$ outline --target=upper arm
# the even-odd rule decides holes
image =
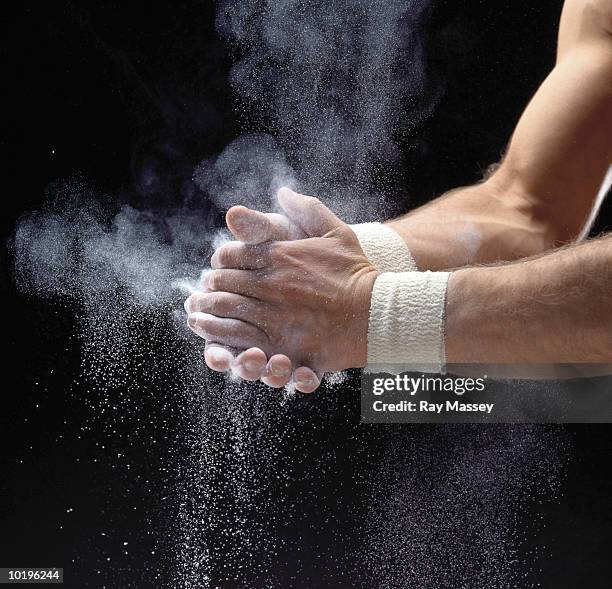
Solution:
[[[559,29],[557,58],[559,62],[569,50],[579,44],[597,42],[604,43],[612,43],[612,0],[566,0],[563,7]]]
[[[566,242],[578,236],[591,211],[599,188],[608,168],[612,162],[612,116],[612,35],[608,30],[612,17],[612,0],[568,0],[562,13],[557,64],[535,94],[521,117],[511,140],[505,159],[496,174],[497,180],[504,188],[526,195],[531,205],[531,214],[549,227],[551,242]]]

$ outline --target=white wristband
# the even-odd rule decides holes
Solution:
[[[375,282],[372,294],[369,319],[367,361],[366,371],[371,372],[383,371],[395,374],[404,371],[443,372],[445,367],[444,318],[447,285],[450,272],[421,272],[381,273]]]
[[[377,222],[349,225],[360,242],[361,247],[369,261],[381,272],[403,272],[416,271],[417,267],[409,250],[402,238],[393,230],[387,226]]]

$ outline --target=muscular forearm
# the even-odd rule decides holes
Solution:
[[[503,266],[467,268],[453,272],[448,286],[446,314],[446,353],[448,363],[545,363],[612,362],[612,235],[583,244],[569,247],[535,259]]]
[[[440,270],[476,264],[481,264],[515,260],[546,251],[552,244],[548,236],[548,224],[531,216],[530,204],[525,195],[498,187],[497,180],[493,177],[481,184],[454,190],[405,216],[387,223],[405,240],[420,270]]]

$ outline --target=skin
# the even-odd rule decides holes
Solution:
[[[288,191],[293,202],[306,209],[316,204],[317,211],[308,214],[313,220],[324,210],[332,221],[323,237],[255,246],[243,245],[229,248],[224,260],[229,266],[240,264],[244,270],[222,270],[210,274],[207,283],[209,293],[198,295],[199,311],[190,314],[190,326],[200,335],[234,346],[255,346],[272,356],[278,348],[284,350],[298,362],[326,371],[365,366],[366,361],[368,318],[372,286],[379,273],[365,258],[352,231],[317,200]],[[466,268],[453,273],[449,284],[446,314],[446,351],[449,364],[566,363],[589,363],[612,362],[612,235],[582,244],[568,247],[517,264]],[[226,292],[230,286],[235,294]]]
[[[219,343],[207,339],[204,356],[207,365],[215,371],[225,372],[231,369],[243,379],[253,381],[259,379],[270,387],[277,388],[286,386],[293,376],[297,390],[304,392],[312,392],[319,386],[322,375],[306,367],[298,368],[294,373],[291,360],[284,354],[271,355],[269,362],[265,353],[260,349],[255,347],[245,350],[234,359],[233,355]],[[258,244],[274,241],[282,241],[302,239],[307,237],[300,227],[290,221],[286,216],[274,213],[261,213],[242,206],[234,206],[226,214],[226,224],[238,242],[249,244]],[[222,268],[221,257],[225,255],[226,247],[215,252],[211,260],[212,269]],[[228,244],[227,248],[233,248],[236,244]]]
[[[561,20],[556,66],[539,88],[519,120],[503,160],[495,173],[482,184],[454,191],[390,223],[391,227],[403,237],[420,269],[440,270],[459,266],[515,260],[543,252],[570,242],[580,233],[591,210],[594,198],[612,158],[612,0],[573,0],[565,3]],[[464,245],[474,233],[478,236],[478,248],[474,250]]]
[[[457,189],[402,217],[388,223],[406,242],[420,270],[441,270],[463,266],[511,261],[540,254],[571,242],[579,234],[593,206],[593,199],[606,170],[612,162],[612,0],[571,0],[565,3],[560,26],[556,66],[536,93],[518,122],[504,159],[494,174],[476,186]],[[529,301],[548,300],[545,294],[555,280],[586,281],[585,274],[567,277],[565,262],[554,256],[545,256],[532,265],[502,266],[498,272],[475,268],[454,273],[449,284],[448,322],[452,320],[454,305],[467,305],[468,300],[474,300],[472,319],[482,324],[482,313],[478,313],[477,298],[471,299],[465,293],[492,292],[497,279],[506,284],[512,272],[512,285],[519,286],[495,291],[506,299],[509,314],[515,308],[545,308]],[[303,213],[294,218],[285,211],[287,219],[236,207],[228,212],[228,226],[237,238],[247,242],[250,224],[259,237],[250,237],[263,242],[304,237],[298,232],[304,221]],[[281,386],[293,359],[301,357],[276,348],[269,362],[265,349],[248,349],[236,359],[237,371],[244,371],[248,362],[253,369],[242,373],[255,380],[259,376],[276,386]],[[572,317],[570,309],[563,325],[573,333],[587,321],[583,313]],[[308,381],[304,393],[317,387],[319,378],[303,366],[296,371]],[[242,287],[236,274],[221,283],[228,293]],[[537,281],[541,291],[533,292],[532,267],[553,282]],[[207,363],[218,370],[222,367],[212,356],[212,351],[223,349],[214,345],[205,352]],[[563,349],[549,348],[549,359],[566,358]],[[284,367],[285,376],[271,380],[273,366]],[[221,269],[230,271],[219,255],[212,263]],[[493,341],[482,350],[489,352],[503,344]],[[598,256],[609,256],[609,244],[601,246]],[[517,294],[516,301],[510,294],[530,292],[527,301]],[[542,318],[540,337],[550,329]],[[316,269],[318,262],[312,251],[307,252]],[[597,274],[587,265],[582,267],[589,276]],[[300,272],[300,257],[294,259],[296,272]],[[451,324],[473,331],[460,321]],[[325,242],[321,242],[320,254],[323,261]],[[317,235],[316,223],[311,224],[312,235]],[[281,268],[286,275],[292,274],[288,266]],[[267,276],[272,276],[276,267],[269,268]],[[339,365],[326,359],[323,365]],[[240,269],[240,260],[230,262]],[[512,340],[518,349],[522,340]],[[286,310],[292,307],[288,297]],[[451,353],[448,360],[457,361]],[[447,339],[452,351],[453,341]],[[607,331],[601,336],[606,341]]]
[[[269,357],[281,350],[299,364],[311,366],[322,372],[365,365],[367,349],[367,330],[372,287],[379,273],[364,255],[353,231],[316,199],[285,189],[279,192],[279,203],[306,235],[319,234],[323,236],[290,241],[277,241],[256,245],[237,242],[217,251],[215,266],[222,265],[224,269],[216,269],[207,275],[204,284],[206,292],[190,297],[189,326],[200,335],[225,345],[241,348],[256,347]]]
[[[539,364],[612,363],[612,233],[605,237],[569,247],[516,264],[490,267],[465,268],[451,274],[446,311],[446,354],[449,363],[468,364],[472,363],[501,364]]]

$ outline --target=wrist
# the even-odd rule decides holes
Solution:
[[[361,368],[366,365],[368,354],[368,330],[372,297],[374,286],[380,273],[373,267],[364,271],[357,281],[352,291],[353,301],[351,307],[351,315],[346,323],[351,326],[346,332],[347,336],[342,345],[347,354],[348,358],[345,363],[348,368]]]
[[[449,279],[445,315],[445,332],[446,354],[448,362],[460,364],[475,362],[481,353],[477,345],[482,342],[480,337],[471,337],[475,326],[475,309],[481,305],[481,300],[482,295],[475,286],[479,282],[474,268],[466,268],[454,272]]]
[[[403,238],[394,230],[387,225],[375,222],[353,225],[349,226],[358,239],[361,248],[365,256],[376,269],[382,272],[405,272],[418,270],[411,252]]]
[[[383,372],[397,373],[412,370],[438,373],[444,371],[446,362],[444,340],[444,312],[446,291],[449,272],[421,272],[383,273],[379,275],[373,287],[368,328],[367,370],[371,372]]]

